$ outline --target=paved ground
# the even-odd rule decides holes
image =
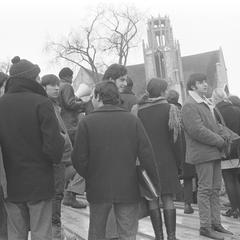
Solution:
[[[65,240],[87,239],[87,235],[89,219],[89,208],[77,210],[69,207],[63,207],[62,211]],[[183,203],[177,202],[175,203],[177,210],[177,236],[179,240],[206,240],[210,238],[201,237],[200,238],[198,228],[199,230],[198,210],[196,205],[194,205],[195,213],[190,215],[183,214]],[[234,233],[234,236],[224,235],[226,240],[240,240],[240,219],[235,219],[226,217],[222,217],[222,223],[226,228]],[[137,240],[141,240],[154,239],[154,235],[150,221],[149,216],[139,221],[139,229],[137,237]]]

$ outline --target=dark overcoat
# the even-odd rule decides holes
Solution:
[[[2,148],[4,166],[6,171],[8,200],[15,202],[37,201],[52,198],[54,194],[53,163],[59,163],[62,156],[64,140],[60,134],[58,122],[51,102],[47,97],[43,88],[36,82],[32,80],[18,79],[13,79],[8,84],[8,91],[0,99],[0,144]]]
[[[166,101],[161,99],[153,103],[149,103],[141,104],[138,109],[138,116],[141,120],[147,133],[149,137],[154,150],[156,160],[158,165],[158,169],[160,177],[161,189],[162,194],[174,194],[180,191],[180,183],[178,177],[178,165],[180,164],[182,155],[179,151],[182,151],[181,146],[179,145],[181,141],[177,141],[174,144],[173,136],[173,132],[169,128],[169,120],[170,104]]]
[[[85,106],[86,104],[82,101],[77,99],[74,93],[74,90],[71,84],[71,83],[61,79],[60,83],[59,96],[59,102],[61,109],[61,116],[64,122],[67,129],[69,130],[76,129],[78,124],[78,119],[79,113],[84,112],[85,110]]]
[[[140,197],[136,169],[136,159],[138,158],[141,164],[147,171],[156,186],[159,184],[159,180],[151,144],[139,119],[132,114],[119,107],[110,105],[104,105],[83,118],[79,123],[72,156],[73,165],[79,174],[86,179],[86,188],[87,198],[90,203],[133,203],[139,201]]]
[[[240,135],[240,108],[236,106],[234,106],[231,102],[221,101],[216,106],[220,112],[223,118],[226,125],[226,126],[239,135]],[[237,145],[233,145],[233,147],[230,154],[230,158],[232,159],[237,158],[239,157],[237,151]],[[217,113],[216,111],[215,114],[215,115],[218,121],[221,122],[220,118]]]

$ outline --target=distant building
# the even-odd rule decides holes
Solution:
[[[205,73],[207,75],[209,87],[209,97],[211,94],[213,89],[217,87],[225,88],[228,92],[228,82],[226,68],[223,53],[221,47],[217,50],[193,55],[181,57],[180,46],[178,41],[174,40],[172,28],[168,17],[160,17],[149,19],[147,24],[148,28],[147,30],[148,42],[146,45],[143,41],[144,64],[140,64],[127,66],[128,74],[132,79],[134,83],[133,91],[139,96],[143,95],[145,92],[147,82],[153,77],[158,77],[164,79],[169,83],[169,87],[178,91],[180,95],[180,101],[183,102],[186,96],[186,83],[190,75],[197,72]],[[74,89],[76,90],[81,82],[92,85],[94,84],[94,75],[91,71],[87,71],[81,68],[74,82]]]

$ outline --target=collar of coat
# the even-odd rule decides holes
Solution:
[[[7,83],[5,88],[5,92],[8,93],[15,93],[26,92],[30,92],[34,93],[47,97],[47,95],[44,89],[37,81],[21,78],[10,78]]]
[[[104,106],[97,108],[99,109],[95,109],[92,113],[103,112],[120,112],[118,111],[123,112],[128,112],[128,111],[116,105],[106,104],[107,105],[102,105]]]

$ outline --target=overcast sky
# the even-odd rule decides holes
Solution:
[[[240,45],[240,0],[143,0],[115,0],[114,5],[118,6],[123,4],[132,5],[150,16],[166,15],[169,16],[173,28],[174,38],[179,40],[181,49],[182,56],[190,55],[207,51],[215,50],[222,47],[228,72],[230,91],[234,94],[240,95],[239,63]],[[38,64],[42,70],[41,75],[48,73],[56,73],[64,66],[51,63],[51,58],[43,50],[47,41],[57,39],[67,35],[71,31],[82,25],[91,8],[92,10],[101,3],[107,4],[114,1],[100,0],[83,1],[85,0],[1,0],[0,26],[0,61],[4,61],[11,58],[16,55]],[[140,50],[130,53],[128,64],[143,63],[143,55],[140,43]]]

